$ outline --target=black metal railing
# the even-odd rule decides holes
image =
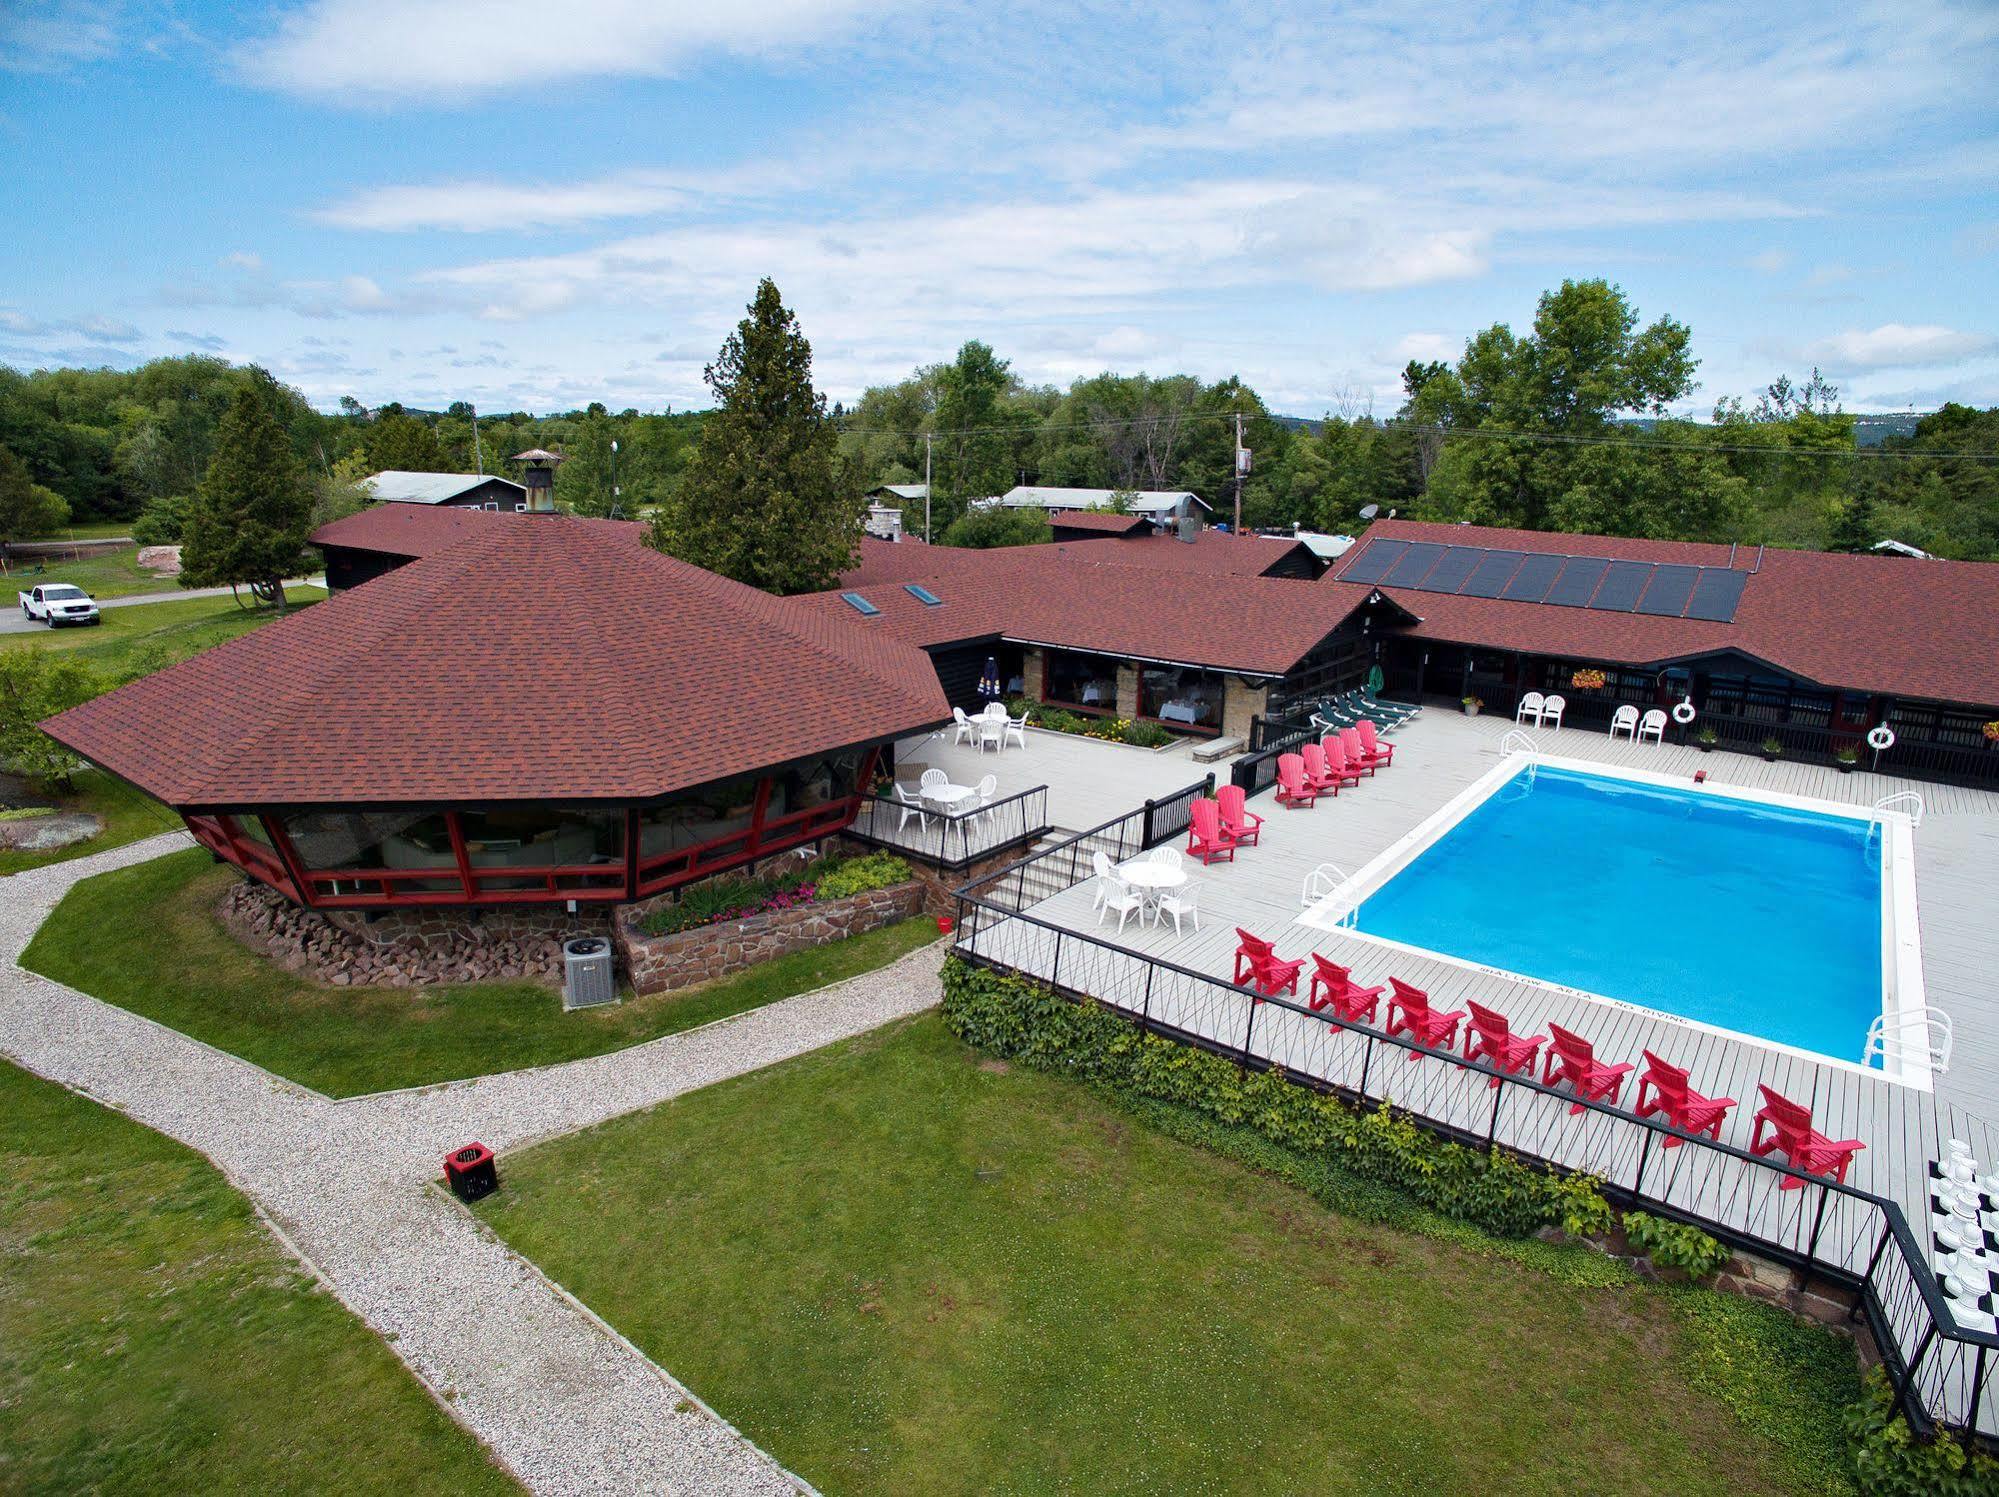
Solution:
[[[1557,1170],[1595,1175],[1612,1201],[1699,1226],[1727,1242],[1852,1291],[1855,1315],[1866,1315],[1898,1403],[1921,1433],[1940,1425],[1992,1434],[1995,1420],[1982,1408],[1999,1336],[1959,1326],[1904,1213],[1896,1202],[1610,1104],[1583,1099],[1528,1075],[1515,1074],[1281,997],[1259,997],[1229,982],[1024,912],[1024,905],[1003,897],[1012,869],[959,889],[955,953],[967,960],[1044,984],[1072,1000],[1102,1003],[1154,1033],[1362,1105],[1391,1104],[1433,1133],[1480,1147],[1494,1147]]]
[[[1095,872],[1095,854],[1101,853],[1114,864],[1177,836],[1188,825],[1194,800],[1213,793],[1213,774],[1087,830],[1053,841],[1026,857],[976,879],[964,886],[993,908],[1017,913],[1089,879]]]
[[[862,840],[893,849],[944,869],[961,869],[974,862],[1032,842],[1049,830],[1047,819],[1048,789],[1044,784],[988,804],[946,813],[918,801],[912,803],[874,794],[866,795],[849,833]]]
[[[1258,754],[1303,742],[1313,732],[1309,714],[1294,716],[1265,717],[1260,715],[1253,715],[1246,746],[1249,754]]]
[[[1284,720],[1271,722],[1262,735],[1263,747],[1235,759],[1230,766],[1231,782],[1252,797],[1273,785],[1277,776],[1277,760],[1285,753],[1295,752],[1299,746],[1320,736],[1308,720],[1300,722]],[[1262,719],[1252,723],[1254,742],[1256,726]]]

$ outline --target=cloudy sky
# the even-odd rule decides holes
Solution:
[[[127,365],[164,352],[208,351],[265,364],[315,398],[556,410],[601,397],[614,407],[704,404],[701,370],[763,273],[773,275],[814,341],[821,387],[842,398],[985,337],[1028,378],[1062,383],[1101,370],[1242,374],[1284,412],[1396,403],[1396,372],[1408,357],[1452,357],[1478,326],[1529,321],[1536,294],[1568,277],[1610,276],[1646,314],[1689,322],[1703,367],[1695,409],[1818,363],[1862,410],[1999,397],[1999,5],[1980,3],[1644,6],[1490,5],[929,4],[918,0],[485,0],[312,0],[264,9],[191,0],[0,0],[0,116],[10,213],[0,248],[0,363]]]

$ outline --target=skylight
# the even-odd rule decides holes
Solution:
[[[857,592],[845,592],[840,595],[844,602],[864,616],[874,616],[880,613],[879,608]]]
[[[904,585],[905,590],[923,604],[930,607],[941,606],[942,599],[925,587],[913,583]]]

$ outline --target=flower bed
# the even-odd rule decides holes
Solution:
[[[690,887],[674,902],[651,910],[638,921],[646,935],[667,935],[700,927],[801,908],[907,882],[912,874],[907,862],[887,852],[848,858],[830,856],[779,874],[761,878],[720,878]]]
[[[1033,725],[1040,728],[1148,748],[1164,747],[1176,741],[1174,735],[1156,723],[1118,717],[1097,717],[1014,698],[1007,703],[1009,713],[1017,718],[1025,714]]]

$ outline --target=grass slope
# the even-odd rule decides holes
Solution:
[[[212,907],[236,874],[197,849],[100,875],[77,884],[43,925],[22,958],[27,967],[182,1031],[316,1089],[335,1096],[417,1085],[591,1056],[705,1023],[880,966],[936,938],[935,922],[914,920],[779,959],[725,981],[685,992],[630,999],[616,1006],[565,1015],[552,991],[530,983],[484,984],[417,989],[322,988],[249,952],[220,926]]]
[[[1300,1190],[1153,1130],[1076,1083],[980,1061],[930,1015],[511,1157],[503,1191],[478,1208],[497,1230],[809,1481],[838,1492],[1244,1491],[1783,1491],[1799,1469],[1782,1444],[1730,1414],[1727,1373],[1666,1294],[1636,1283],[1590,1288],[1432,1238],[1326,1211]],[[1834,1429],[1851,1376],[1814,1386],[1785,1367],[1820,1429]],[[1721,1386],[1689,1386],[1690,1371],[1720,1365]]]
[[[104,830],[84,842],[48,851],[29,851],[0,848],[0,875],[7,875],[115,848],[141,838],[183,829],[183,822],[168,808],[127,784],[97,770],[88,768],[76,774],[73,790],[66,794],[36,794],[30,797],[36,804],[95,814],[104,821]]]
[[[472,1437],[452,1423],[379,1341],[281,1252],[218,1172],[190,1150],[10,1065],[0,1067],[0,1492],[497,1492],[515,1489]]]
[[[40,573],[34,570],[39,558],[30,557],[14,558],[6,572],[7,602],[12,603],[14,594],[42,584],[71,583],[99,599],[175,590],[178,580],[139,568],[136,545],[74,559],[47,558]],[[120,529],[111,533],[124,534],[129,531]],[[49,538],[61,541],[63,535]],[[78,534],[78,539],[92,538]]]
[[[142,668],[158,669],[247,632],[276,617],[272,611],[245,607],[224,596],[125,606],[103,610],[100,624],[88,627],[36,628],[25,633],[0,635],[0,649],[51,649],[71,652],[115,677]],[[314,602],[326,596],[320,588],[295,585],[287,588],[287,598],[295,605]]]

